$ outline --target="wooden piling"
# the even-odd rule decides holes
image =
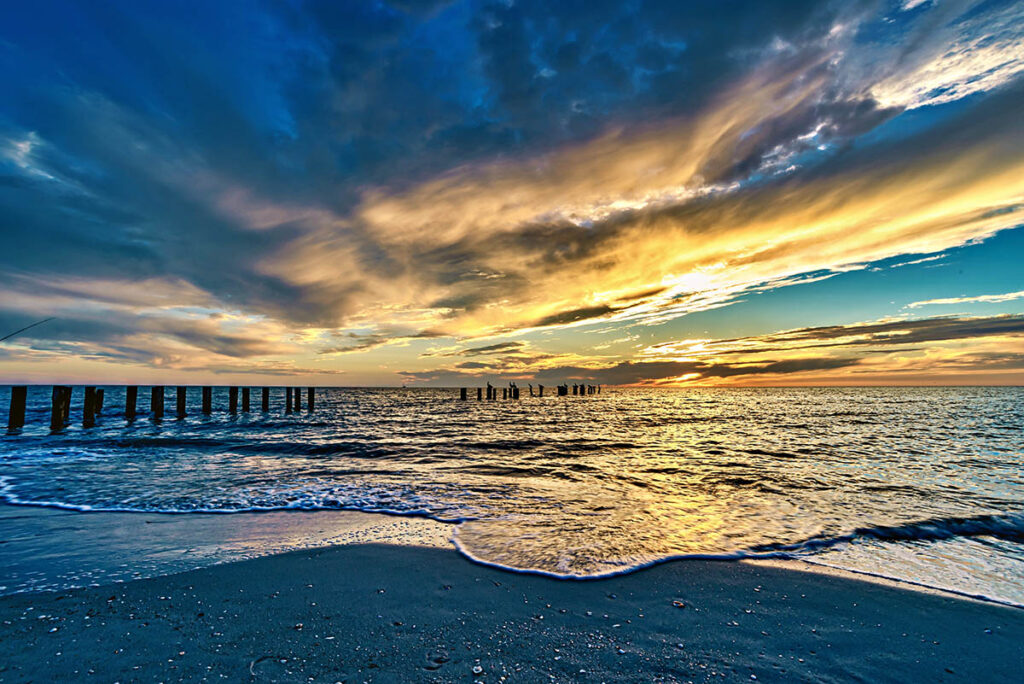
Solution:
[[[164,386],[153,386],[151,389],[151,414],[153,419],[158,421],[162,419],[164,411]]]
[[[544,395],[544,386],[542,385],[538,385],[539,390],[538,395],[538,397],[543,397]]]
[[[482,396],[483,392],[482,388],[478,387],[477,390],[477,401],[482,401]]]
[[[95,401],[96,387],[84,387],[82,423],[83,428],[92,428],[95,424]]]
[[[285,413],[288,414],[292,413],[292,387],[286,387]]]
[[[187,414],[187,386],[177,386],[176,391],[176,416],[179,420],[185,418]]]
[[[307,412],[313,412],[315,408],[315,388],[309,387],[307,390]]]
[[[250,413],[250,388],[245,386],[242,390],[242,412],[246,413]]]
[[[503,398],[503,400],[507,400],[508,396],[508,388],[502,388]]]
[[[125,415],[126,420],[130,422],[135,420],[136,414],[137,395],[138,387],[136,386],[126,386]]]
[[[263,386],[261,396],[261,409],[264,413],[269,411],[269,388]]]
[[[51,431],[58,431],[63,429],[68,421],[70,402],[71,388],[66,386],[55,386],[52,388],[51,409]]]
[[[238,406],[238,387],[232,386],[229,389],[229,412],[236,415]]]
[[[466,401],[467,399],[467,388],[464,387],[460,389],[460,400],[462,401]]]
[[[208,415],[212,413],[212,387],[207,386],[202,388],[202,413]]]
[[[302,408],[301,388],[297,387],[293,389],[294,407],[294,412],[301,412]]]
[[[24,426],[27,395],[27,386],[13,386],[11,389],[10,408],[8,420],[8,430],[9,432],[18,430]]]
[[[95,392],[94,399],[94,413],[99,416],[102,412],[104,401],[104,389],[98,387]]]

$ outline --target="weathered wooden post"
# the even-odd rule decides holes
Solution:
[[[542,385],[538,385],[539,390],[538,397],[543,397],[544,395],[544,386]]]
[[[136,410],[138,386],[126,386],[125,413],[125,417],[128,422],[134,421],[136,417]]]
[[[100,388],[95,389],[94,402],[94,413],[99,416],[102,412],[104,400],[104,389]]]
[[[229,389],[229,412],[232,414],[236,414],[238,405],[238,387],[232,385]]]
[[[11,391],[10,408],[8,422],[8,432],[15,431],[24,426],[27,394],[27,386],[12,386]]]
[[[315,408],[315,388],[309,387],[307,390],[307,412],[313,412]]]
[[[466,401],[467,399],[467,388],[464,387],[460,389],[460,400],[462,401]]]
[[[57,431],[62,430],[65,424],[64,412],[65,390],[70,389],[63,386],[54,386],[52,389],[51,404],[51,422],[50,427],[51,431]]]
[[[82,423],[83,428],[89,428],[95,426],[95,399],[96,387],[84,387]]]
[[[151,390],[151,408],[152,418],[157,421],[162,419],[164,411],[164,386],[153,386]]]
[[[302,407],[301,396],[301,388],[297,387],[293,389],[294,407],[294,412],[301,412]]]
[[[261,405],[261,409],[264,413],[269,411],[269,387],[262,387]]]
[[[477,390],[477,401],[482,401],[482,392],[483,394],[482,388],[478,387]]]
[[[202,413],[208,415],[212,413],[212,387],[204,386],[202,389]]]
[[[246,413],[250,412],[250,388],[245,386],[242,390],[242,412]]]
[[[507,400],[508,396],[508,390],[507,386],[502,388],[503,396],[503,400]]]
[[[292,413],[292,387],[286,387],[285,413],[288,414]]]
[[[179,420],[185,418],[187,414],[187,386],[177,386],[176,391],[176,416]]]

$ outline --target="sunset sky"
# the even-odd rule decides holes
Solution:
[[[0,344],[0,382],[216,383],[352,385],[478,385],[485,381],[759,385],[826,384],[1024,384],[1024,2],[951,0],[686,2],[679,0],[276,2],[40,2],[3,3],[0,29],[0,337],[43,318],[55,318]]]

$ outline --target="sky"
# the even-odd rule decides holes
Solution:
[[[1024,384],[1024,5],[1014,0],[893,0],[883,1],[477,0],[83,2],[38,1],[0,6],[0,335],[52,318],[0,344],[0,382],[478,386],[484,382],[706,385]]]

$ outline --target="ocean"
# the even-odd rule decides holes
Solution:
[[[89,582],[169,572],[252,553],[254,548],[279,551],[338,541],[329,534],[274,532],[304,519],[322,521],[338,509],[387,514],[396,527],[413,518],[430,519],[467,558],[507,569],[581,579],[626,573],[673,558],[791,558],[1024,606],[1024,388],[739,388],[635,389],[603,388],[600,395],[530,397],[524,384],[519,401],[459,401],[459,389],[317,389],[315,412],[284,413],[284,389],[272,389],[270,413],[259,412],[259,390],[253,394],[253,413],[228,414],[228,388],[214,388],[212,415],[200,413],[200,388],[189,388],[189,416],[174,418],[174,389],[168,387],[164,420],[150,419],[148,387],[140,389],[138,419],[125,422],[123,387],[106,387],[104,411],[93,428],[81,428],[82,387],[74,388],[71,425],[59,434],[49,433],[50,387],[30,387],[25,430],[0,438],[0,501],[9,512],[43,508],[91,515],[0,516],[0,539],[8,550],[39,549],[51,538],[47,564],[76,543],[75,528],[89,538],[89,572],[67,574],[58,584],[44,573],[15,573],[10,559],[0,593]],[[222,530],[202,543],[218,548],[186,558],[163,552],[164,538],[120,533],[127,517],[176,515]],[[8,405],[10,387],[0,388],[0,405]],[[106,538],[119,553],[106,558]],[[253,512],[295,512],[254,518]],[[278,538],[259,546],[245,540]]]

